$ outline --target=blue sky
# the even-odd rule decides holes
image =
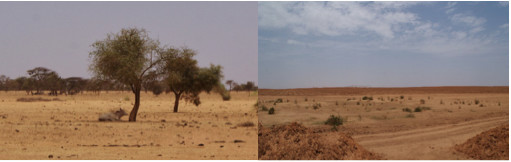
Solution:
[[[445,86],[507,86],[509,82],[509,31],[508,22],[509,10],[507,2],[259,2],[258,9],[258,58],[259,87],[276,89],[291,88],[360,86],[383,87]]]
[[[185,46],[198,51],[196,58],[200,66],[209,66],[210,63],[223,65],[225,79],[231,79],[237,82],[253,81],[257,83],[257,2],[0,2],[0,74],[13,78],[27,75],[26,71],[38,66],[46,67],[56,71],[63,77],[70,77],[74,76],[90,78],[92,74],[87,70],[90,63],[89,57],[90,45],[95,41],[105,39],[107,34],[119,32],[123,28],[133,27],[144,28],[149,32],[149,36],[155,39],[159,39],[162,45],[168,45],[176,47]]]

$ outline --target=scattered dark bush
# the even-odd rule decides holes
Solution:
[[[421,112],[423,110],[419,107],[416,107],[414,111],[415,112]]]
[[[242,127],[252,127],[256,125],[252,122],[248,121],[246,122],[244,122],[237,125],[237,126]]]
[[[363,100],[373,100],[373,97],[364,96],[362,99]]]
[[[337,130],[337,126],[342,125],[343,123],[343,118],[339,116],[336,116],[332,115],[325,121],[325,125],[331,125],[333,130]]]
[[[410,113],[405,116],[407,118],[415,118],[414,114]]]
[[[421,99],[420,102],[420,104],[425,104],[425,100],[423,99]]]
[[[477,105],[481,102],[479,100],[475,100],[475,104]]]
[[[268,114],[270,114],[271,115],[275,113],[275,109],[273,107],[269,109]]]
[[[405,112],[412,112],[412,110],[408,108],[403,108],[402,111]]]
[[[262,107],[262,111],[268,111],[268,109],[264,104]]]
[[[401,94],[400,99],[404,99],[404,96],[402,95]]]

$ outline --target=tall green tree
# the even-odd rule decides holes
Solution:
[[[159,42],[150,38],[144,29],[132,28],[126,28],[128,29],[123,29],[118,33],[112,34],[114,33],[108,34],[104,40],[98,41],[92,44],[93,50],[90,54],[92,61],[90,68],[99,78],[103,78],[121,83],[129,87],[135,96],[135,103],[130,113],[129,121],[135,122],[140,104],[140,93],[142,88],[142,84],[145,82],[147,74],[155,70],[155,67],[160,63],[163,49],[159,47]]]
[[[182,48],[178,49],[170,49],[166,52],[171,53],[164,59],[164,63],[159,72],[163,75],[164,82],[167,86],[167,92],[174,92],[175,100],[173,112],[178,112],[179,103],[181,99],[185,99],[188,102],[190,102],[197,106],[201,104],[199,96],[200,92],[206,92],[208,93],[221,84],[220,82],[223,77],[222,71],[222,67],[218,65],[212,65],[208,68],[199,68],[195,59],[193,57],[197,54],[194,50],[187,48]]]

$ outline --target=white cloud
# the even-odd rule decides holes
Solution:
[[[404,9],[417,3],[415,2],[324,2],[259,2],[259,27],[266,28],[288,28],[296,34],[303,35],[311,34],[316,35],[338,36],[343,35],[352,35],[362,31],[368,31],[387,39],[393,38],[396,31],[393,29],[402,25],[410,24],[416,22],[417,16],[411,13],[402,11]]]
[[[507,24],[503,24],[498,27],[500,28],[507,29],[508,28],[508,24],[506,23]]]
[[[475,26],[479,26],[483,25],[486,21],[484,18],[474,17],[476,16],[471,16],[463,14],[456,14],[450,17],[450,18],[453,22],[467,24],[465,25]]]
[[[470,33],[475,34],[484,30],[484,25],[486,21],[487,20],[481,17],[472,16],[464,14],[454,14],[454,15],[450,17],[451,21],[458,24],[465,25],[471,27],[470,32]]]
[[[282,3],[260,2],[259,11],[265,11],[271,9],[279,9],[279,11],[259,12],[259,28],[272,28],[290,30],[295,34],[305,36],[300,39],[283,39],[279,43],[294,45],[305,45],[310,47],[343,51],[343,54],[349,53],[356,54],[375,54],[385,50],[391,53],[406,53],[429,54],[441,56],[457,56],[487,53],[497,53],[504,50],[498,35],[491,35],[481,33],[485,28],[486,19],[480,17],[464,14],[452,13],[448,18],[453,24],[439,24],[434,22],[422,21],[418,15],[406,11],[407,5],[380,2],[376,3],[364,2],[320,3],[316,2],[310,3],[303,2],[299,3]],[[319,36],[326,36],[331,38],[326,40],[321,37],[305,37],[310,35]],[[452,8],[456,5],[456,2],[447,4]],[[500,28],[507,28],[508,24],[502,24]]]

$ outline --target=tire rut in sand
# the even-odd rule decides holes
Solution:
[[[476,134],[500,124],[508,123],[508,116],[504,117],[500,117],[477,120],[454,124],[433,127],[431,128],[419,129],[397,132],[355,136],[355,140],[361,145],[372,152],[385,154],[385,158],[392,159],[469,159],[465,156],[455,155],[453,148],[454,145],[462,143],[467,139],[476,135]]]

